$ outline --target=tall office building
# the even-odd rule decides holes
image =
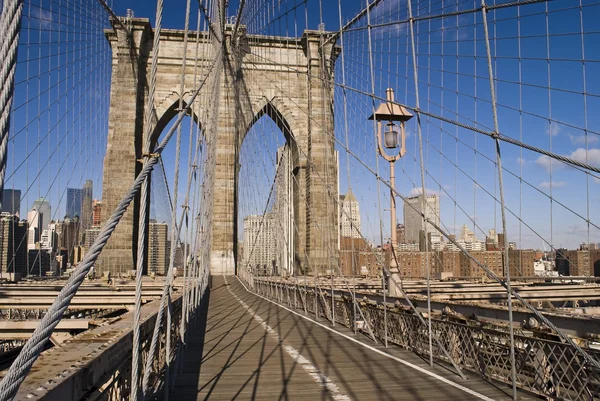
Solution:
[[[59,238],[58,234],[59,228],[58,226],[62,226],[62,223],[49,223],[47,229],[42,231],[41,238],[40,237],[41,248],[49,252],[56,252],[58,248],[59,244],[58,242]]]
[[[340,223],[340,237],[361,238],[360,229],[360,214],[359,203],[349,188],[348,193],[339,196],[341,208],[339,219]]]
[[[10,189],[4,189],[3,194],[2,203],[0,207],[0,213],[6,213],[14,215],[20,216],[21,191],[22,190]]]
[[[40,237],[42,232],[41,220],[42,222],[42,213],[35,209],[31,209],[27,214],[28,232],[28,238],[27,249],[32,250],[36,249],[36,244],[40,241]]]
[[[32,249],[28,251],[28,275],[38,276],[41,277],[46,275],[51,269],[51,262],[54,256],[52,253],[42,249]]]
[[[277,154],[278,167],[275,178],[276,188],[276,200],[274,208],[276,226],[275,227],[276,235],[275,235],[277,251],[276,260],[277,272],[283,275],[293,275],[294,249],[294,221],[293,198],[293,191],[291,157],[291,152],[288,144],[278,149]]]
[[[85,229],[86,230],[92,227],[93,221],[93,182],[87,179],[82,190],[82,209],[80,217],[81,217],[82,232],[85,233]]]
[[[6,213],[0,214],[0,273],[15,273],[24,278],[27,274],[27,223],[24,221],[20,221],[17,215]]]
[[[74,263],[74,248],[79,245],[80,220],[77,216],[73,218],[67,218],[60,224],[59,243],[61,250],[66,250],[66,255],[68,259],[65,263]]]
[[[425,230],[425,225],[421,213],[425,214],[426,218],[433,222],[439,227],[440,225],[440,204],[438,195],[425,195],[426,203],[425,212],[422,211],[422,195],[407,198],[404,204],[403,213],[404,211],[404,220],[406,243],[419,243],[421,238],[420,232]],[[437,243],[441,242],[441,234],[429,223],[427,223],[427,232],[431,239],[431,243]]]
[[[168,225],[165,223],[158,223],[155,219],[150,219],[148,238],[149,242],[148,247],[148,271],[160,275],[165,275],[169,265],[170,243],[168,235]]]
[[[84,247],[86,251],[87,252],[91,247],[94,242],[98,236],[101,230],[101,229],[97,227],[93,227],[91,228],[86,230],[85,233],[85,238]]]
[[[466,243],[471,243],[476,241],[476,238],[474,232],[470,230],[466,224],[462,226],[461,231],[459,235],[458,240]]]
[[[398,223],[396,226],[396,235],[397,243],[400,244],[405,244],[406,242],[405,232],[405,228],[404,224],[402,224]]]
[[[83,193],[83,189],[75,188],[67,188],[67,199],[66,212],[65,216],[68,217],[73,218],[76,216],[81,217],[82,215]]]
[[[272,212],[263,216],[255,215],[250,215],[244,218],[243,260],[244,266],[248,266],[249,269],[261,275],[266,275],[277,274],[276,268],[277,258],[277,245],[276,234],[277,224],[275,216]]]
[[[100,227],[101,225],[101,219],[102,201],[100,200],[93,200],[92,205],[92,226],[95,227]]]
[[[39,198],[33,202],[31,210],[36,209],[40,214],[40,233],[47,229],[52,219],[51,208],[50,204],[47,200],[43,198]]]

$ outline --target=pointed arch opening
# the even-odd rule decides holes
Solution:
[[[182,205],[186,196],[188,175],[193,173],[189,166],[196,156],[196,152],[203,152],[196,141],[203,136],[203,127],[196,113],[191,110],[188,114],[184,116],[180,124],[181,130],[181,137],[179,163],[179,177],[177,194],[174,192],[174,183],[177,147],[176,146],[176,132],[160,156],[161,163],[157,164],[148,179],[149,203],[145,211],[146,219],[145,235],[146,241],[144,260],[144,274],[166,275],[170,261],[170,246],[173,228],[171,212],[171,206],[175,201],[174,197],[177,195],[177,226],[185,210],[178,205]],[[173,128],[179,113],[179,96],[174,94],[159,104],[155,110],[156,123],[150,135],[150,149],[154,150],[163,139],[169,130]],[[182,229],[180,236],[182,244],[176,249],[175,260],[175,267],[183,263],[183,251],[194,238],[186,238],[186,230]],[[141,201],[138,196],[135,203],[135,217],[141,212]],[[139,140],[139,158],[142,158],[143,140]],[[139,225],[137,217],[134,226]],[[136,256],[137,250],[135,246],[133,250]],[[141,169],[141,163],[138,163],[138,169]],[[183,108],[188,107],[184,101]],[[185,221],[193,221],[189,218]],[[196,177],[201,175],[197,172]]]
[[[237,265],[250,270],[259,275],[293,275],[296,264],[295,258],[297,238],[296,217],[303,212],[298,209],[295,194],[299,192],[296,175],[298,171],[299,153],[295,134],[284,115],[273,102],[268,101],[254,116],[247,126],[241,137],[237,159],[235,195],[236,249]]]
[[[155,118],[156,124],[150,136],[150,148],[154,149],[157,145],[162,134],[168,132],[167,126],[174,121],[179,112],[179,95],[174,92],[166,99],[161,102],[155,109]],[[202,132],[203,125],[195,111],[196,107],[191,106],[184,120],[191,117],[198,127],[200,132]],[[186,109],[188,105],[184,100],[182,109]],[[182,124],[187,125],[182,120]]]

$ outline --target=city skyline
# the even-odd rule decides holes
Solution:
[[[600,231],[594,225],[599,220],[597,208],[588,207],[600,200],[599,181],[561,163],[528,151],[503,145],[506,196],[508,209],[507,236],[522,248],[576,248],[581,242],[600,242]],[[472,132],[452,125],[436,127],[424,121],[423,132],[426,136],[424,158],[426,168],[424,192],[439,194],[441,223],[444,232],[456,235],[465,223],[481,238],[491,228],[502,232],[498,199],[498,179],[489,141],[478,141]],[[597,134],[581,129],[583,108],[576,102],[569,102],[562,93],[552,97],[552,110],[540,109],[539,114],[546,115],[553,110],[551,118],[533,118],[534,102],[520,123],[517,115],[506,108],[512,99],[517,104],[517,93],[513,88],[498,94],[501,133],[515,137],[519,132],[523,139],[544,149],[596,165],[600,164]],[[340,158],[339,188],[350,187],[363,206],[361,232],[373,243],[381,243],[379,218],[389,200],[386,188],[377,189],[353,159],[347,160],[346,145],[362,155],[367,164],[374,166],[374,158],[370,157],[373,125],[364,118],[372,112],[373,105],[353,93],[346,93],[348,111],[343,110],[339,86],[335,88],[335,113],[337,121],[346,120],[350,128],[349,143],[345,143],[346,129],[343,123],[334,126]],[[491,127],[491,112],[485,83],[447,83],[447,92],[441,89],[440,75],[421,75],[430,85],[426,103],[422,107],[431,113],[458,120],[458,109],[470,125],[474,120],[483,128]],[[53,220],[65,215],[59,212],[65,205],[64,182],[68,188],[83,184],[85,165],[94,173],[94,187],[101,192],[102,157],[105,137],[99,135],[97,158],[82,158],[81,164],[67,166],[60,176],[63,188],[55,191],[48,197],[55,206]],[[400,194],[409,198],[422,192],[418,168],[416,119],[407,124],[407,155],[396,164],[396,186]],[[351,83],[352,87],[383,96],[386,87],[395,88],[398,103],[414,104],[414,89],[399,71],[396,77],[386,73],[385,63],[391,61],[385,56],[374,66],[381,74],[374,83],[366,74]],[[467,50],[478,50],[471,32],[464,30],[465,20],[462,16],[442,27],[432,26],[430,34],[439,41],[449,35],[462,38]],[[130,6],[138,17],[154,18],[153,7],[141,2],[135,2]],[[475,68],[479,71],[483,57],[476,57],[475,62],[455,65],[466,74],[474,74]],[[30,180],[21,180],[33,189],[26,195],[29,200],[35,195],[43,196],[48,192],[44,185],[36,185]],[[569,74],[564,77],[567,86],[588,84],[588,88],[595,88],[594,83],[584,82],[580,74]],[[181,27],[181,17],[167,11],[164,22],[166,27]],[[375,29],[378,35],[386,34],[399,43],[405,43],[404,30],[393,32]],[[338,25],[334,12],[324,14],[325,30],[335,30]],[[477,89],[482,102],[476,110],[465,94]],[[30,153],[18,137],[14,144],[13,156]],[[343,15],[361,8],[358,0],[343,3]],[[530,78],[539,70],[530,63],[523,63],[523,75]],[[556,55],[571,53],[567,47],[551,43],[550,48]],[[25,175],[15,171],[6,187],[15,186]],[[374,23],[384,17],[383,8],[375,7],[371,16]],[[495,68],[502,72],[511,69],[500,59],[495,60]],[[389,222],[383,217],[383,238],[391,236]],[[317,28],[318,17],[310,15],[308,19],[308,28]],[[167,151],[163,156],[167,166],[172,164],[173,154]],[[590,127],[599,122],[595,115],[586,115]],[[347,55],[364,59],[350,45]],[[439,68],[440,58],[431,57],[431,67]],[[550,93],[540,93],[541,104],[545,104]],[[542,25],[538,22],[527,25],[529,30],[535,30]],[[48,173],[48,178],[59,171],[57,163]],[[582,17],[587,21],[593,20],[594,12]],[[566,210],[562,205],[570,205],[578,215]],[[461,89],[461,93],[448,96],[452,89]],[[377,190],[382,199],[381,205],[376,205]],[[27,212],[22,204],[19,213],[22,218]],[[281,137],[280,129],[273,123],[275,133]],[[510,52],[499,43],[498,51]],[[550,194],[550,189],[554,200],[547,199],[543,193]],[[532,98],[525,87],[523,97]],[[417,32],[417,39],[430,39]],[[498,32],[501,38],[507,31],[501,28]],[[31,168],[41,170],[33,160]],[[232,13],[237,3],[233,1],[230,5]],[[534,53],[537,46],[526,46]],[[350,166],[348,175],[345,170],[347,162]],[[269,191],[259,190],[263,196]],[[185,124],[193,122],[187,117]],[[519,183],[521,178],[529,184]],[[585,224],[586,218],[593,224]]]
[[[554,247],[576,247],[578,243],[600,241],[600,231],[593,226],[585,223],[587,205],[600,201],[600,181],[591,177],[586,177],[576,170],[537,154],[503,145],[507,207],[528,224],[521,224],[512,213],[508,213],[507,234],[523,247],[542,247],[543,240],[526,225],[530,226]],[[424,153],[426,169],[425,191],[439,194],[444,230],[455,235],[463,224],[467,224],[480,235],[490,228],[500,229],[500,207],[492,198],[498,196],[495,167],[489,158],[491,145],[485,141],[476,142],[474,133],[451,125],[436,127],[427,125],[424,131],[430,135]],[[517,105],[519,98],[514,89],[499,93],[500,131],[516,138],[524,131],[523,139],[533,144],[596,166],[600,165],[597,135],[581,130],[583,108],[580,103],[568,101],[562,93],[553,97],[552,121],[532,117],[531,113],[541,106],[532,106],[521,122],[506,106],[512,99]],[[97,139],[87,139],[90,149],[75,166],[70,161],[61,171],[55,162],[38,179],[41,184],[26,179],[24,169],[16,171],[6,184],[7,188],[20,186],[32,188],[27,195],[29,200],[44,197],[55,205],[53,219],[64,217],[65,203],[64,186],[75,187],[84,183],[85,170],[92,172],[96,192],[101,193],[103,156],[106,138],[105,130],[96,128]],[[485,102],[475,112],[472,102],[461,93],[473,91],[474,84],[462,81],[460,88],[452,81],[447,91],[462,89],[459,97],[437,89],[441,84],[440,77],[432,73],[430,99],[423,107],[436,114],[443,114],[440,107],[443,99],[448,118],[457,119],[456,110],[461,110],[467,120],[477,120],[481,126],[490,127],[491,113]],[[363,116],[371,114],[373,105],[347,92],[348,112],[343,110],[339,91],[336,87],[335,114],[340,121],[350,112],[349,125],[351,129],[348,146],[365,156],[370,153],[373,127]],[[379,235],[378,212],[374,197],[376,189],[374,184],[367,184],[355,160],[350,157],[350,181],[354,194],[363,204],[363,230],[366,237],[374,242]],[[407,155],[396,165],[397,189],[404,196],[412,196],[421,187],[416,148],[417,131],[414,118],[407,126]],[[409,104],[414,103],[414,90],[402,76],[385,75],[385,57],[375,67],[382,72],[375,83],[375,93],[383,97],[387,86],[395,88],[398,102]],[[456,21],[447,20],[443,30],[434,23],[431,34],[439,41],[447,35],[464,39],[467,55],[474,47],[472,33],[465,28],[464,16]],[[345,170],[347,154],[344,149],[346,132],[344,124],[335,124],[335,135],[342,143],[336,145],[340,153],[340,189],[348,188],[348,178]],[[127,7],[116,3],[115,10],[124,16],[127,8],[133,9],[136,16],[154,19],[153,6],[137,0]],[[18,154],[30,154],[22,135],[15,139],[8,165],[19,165]],[[182,28],[181,17],[175,12],[165,12],[164,27]],[[336,18],[337,10],[324,13],[325,29],[334,31],[339,24]],[[360,90],[371,91],[369,76],[363,76],[350,84]],[[583,78],[578,74],[563,74],[566,86],[580,85]],[[524,76],[534,80],[537,70],[533,61],[522,65]],[[460,63],[459,67],[466,74],[472,74],[475,66],[479,69],[483,57],[472,63]],[[360,9],[360,1],[348,1],[343,4],[344,16]],[[558,43],[550,45],[557,56],[575,51]],[[60,176],[63,188],[49,191],[47,186],[55,175]],[[308,15],[308,27],[315,29],[319,25],[318,16]],[[376,7],[371,16],[374,22],[383,19],[382,9]],[[591,207],[589,221],[600,222],[599,212]],[[571,205],[582,219],[564,210],[559,204]],[[508,71],[509,67],[499,58],[494,65],[501,71]],[[168,167],[174,159],[173,153],[167,150],[163,156]],[[598,116],[588,115],[588,126],[598,125]],[[476,85],[481,97],[487,96],[485,83]],[[542,193],[549,194],[551,185],[555,202],[550,202]],[[538,104],[547,104],[547,93],[542,93]],[[107,55],[110,50],[103,37],[100,43]],[[545,46],[527,46],[529,51],[536,52]],[[592,20],[595,14],[591,12],[583,17],[586,22]],[[403,31],[395,32],[398,41],[404,41]],[[541,25],[537,22],[528,25],[528,29],[535,30]],[[32,171],[43,170],[32,159]],[[440,58],[432,58],[432,66],[439,67]],[[97,108],[107,114],[108,102]],[[231,1],[230,14],[234,13],[237,2]],[[384,221],[383,230],[389,234],[389,223]],[[589,91],[597,86],[594,82],[587,82]],[[531,95],[525,87],[524,97],[531,100]],[[441,156],[437,150],[448,153],[448,160]],[[538,114],[546,115],[549,111],[542,107]],[[348,56],[359,56],[350,47]],[[531,184],[519,184],[518,176]],[[28,211],[21,206],[20,215],[24,216]],[[447,64],[452,74],[456,66]],[[595,101],[593,97],[588,107],[592,109]],[[62,154],[68,154],[68,149],[62,146]],[[375,29],[378,35],[389,32]],[[474,152],[469,146],[476,148],[478,153],[470,157]],[[106,66],[108,76],[110,64],[97,64]],[[382,190],[381,197],[385,200],[387,195]],[[368,164],[375,165],[371,157]],[[299,33],[305,26],[299,25]],[[184,126],[191,121],[187,117]],[[17,124],[16,130],[23,128]]]

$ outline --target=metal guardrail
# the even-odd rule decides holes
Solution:
[[[428,327],[421,322],[416,315],[398,307],[384,309],[382,304],[365,299],[360,303],[366,322],[355,316],[352,300],[345,296],[335,295],[332,303],[331,294],[323,290],[316,296],[314,289],[263,279],[256,279],[244,271],[240,276],[253,290],[290,308],[302,310],[361,332],[365,326],[370,326],[379,340],[400,346],[422,355],[429,356]],[[522,333],[515,335],[516,383],[519,389],[552,399],[575,400],[585,400],[600,399],[600,371],[586,362],[576,350],[566,343],[527,336]],[[432,318],[432,330],[441,340],[443,345],[460,368],[479,374],[485,380],[511,384],[510,342],[508,330],[492,329],[446,320]],[[438,346],[434,345],[433,356],[438,362],[451,363]],[[589,354],[600,361],[600,352],[592,349],[585,349]]]

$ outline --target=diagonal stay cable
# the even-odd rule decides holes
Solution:
[[[107,12],[114,21],[116,21],[127,34],[127,36],[129,44],[131,44],[130,40],[132,32],[114,12],[111,8],[106,2],[105,0],[98,0],[98,1]]]
[[[400,103],[395,100],[392,103],[421,114],[480,134],[487,136],[494,139],[498,138],[501,141],[506,142],[537,153],[541,154],[570,165],[579,167],[585,170],[600,173],[600,167],[593,166],[587,163],[581,162],[575,159],[542,149],[505,135],[485,130],[454,120],[428,112],[406,104]],[[341,84],[334,81],[329,81],[329,83],[341,88],[385,102],[385,98],[350,86]],[[252,52],[253,56],[269,61],[275,64],[277,64],[273,61],[265,58]],[[319,76],[314,79],[322,79]],[[295,69],[290,68],[291,71],[295,71]]]
[[[163,140],[155,150],[152,157],[147,160],[126,196],[121,201],[110,218],[103,227],[78,268],[63,287],[43,318],[0,383],[0,401],[8,401],[13,399],[32,366],[37,359],[76,293],[79,287],[89,272],[129,206],[136,196],[144,182],[158,162],[158,159],[186,114],[186,110],[181,110],[175,122]],[[192,104],[210,75],[210,71],[186,104]],[[219,57],[216,57],[211,68],[215,65]]]
[[[343,149],[355,159],[378,180],[379,180],[407,204],[420,216],[425,219],[425,222],[430,224],[437,230],[450,242],[454,245],[468,258],[483,270],[485,271],[487,275],[508,290],[507,285],[503,279],[498,276],[490,269],[479,261],[454,239],[450,235],[445,232],[433,221],[424,215],[424,213],[418,210],[411,204],[407,202],[407,197],[401,194],[379,175],[359,157],[352,151],[346,147],[344,143],[337,139],[332,133],[328,133]],[[573,341],[570,337],[566,335],[555,325],[512,288],[509,293],[524,305],[523,306],[530,310],[537,318],[549,327],[580,354],[589,363],[596,368],[600,369],[600,362],[592,357],[591,355]],[[427,113],[421,111],[422,115]],[[287,98],[292,102],[294,100]]]
[[[156,353],[156,349],[158,344],[159,330],[167,300],[173,276],[173,265],[171,262],[170,264],[161,297],[161,302],[157,316],[150,347],[148,354],[149,356],[146,361],[142,383],[143,392],[148,389],[151,367],[153,362],[152,357]],[[179,111],[178,117],[175,123],[169,131],[168,136],[173,134],[186,114],[187,110],[193,103],[196,96],[200,91],[210,76],[214,67],[220,59],[222,51],[221,47],[215,58],[203,81],[190,100],[184,103],[188,106]],[[179,239],[181,224],[177,227],[173,227],[173,230],[177,230]],[[185,217],[183,213],[181,218]]]

